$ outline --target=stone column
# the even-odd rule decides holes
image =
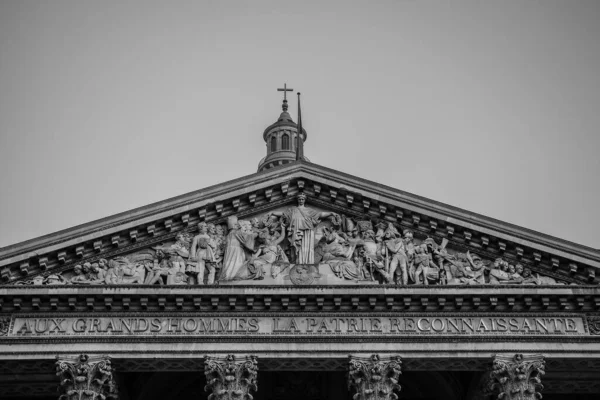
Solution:
[[[381,358],[377,355],[372,355],[370,358],[350,356],[349,363],[349,368],[348,385],[349,389],[355,387],[356,393],[353,397],[354,400],[395,400],[399,397],[394,393],[394,390],[399,391],[402,389],[398,383],[398,379],[401,372],[401,360],[399,356],[394,356],[385,358]]]
[[[211,357],[207,356],[205,359],[205,374],[207,383],[205,387],[205,391],[212,391],[207,400],[252,400],[253,396],[250,394],[250,390],[257,391],[257,371],[258,373],[257,358],[254,356],[236,357],[232,354],[225,357]]]
[[[507,400],[527,400],[542,399],[540,391],[544,388],[540,381],[545,372],[545,363],[543,355],[529,355],[517,354],[511,357],[509,356],[497,355],[494,357],[492,370],[489,376],[488,390],[498,399]]]
[[[62,359],[57,356],[56,367],[56,375],[60,378],[59,391],[61,394],[58,400],[91,400],[118,399],[118,394],[117,387],[113,377],[110,357],[104,356],[91,358],[87,355],[81,355],[72,359]]]

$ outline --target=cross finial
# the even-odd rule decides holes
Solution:
[[[277,91],[283,91],[284,93],[284,98],[282,107],[283,111],[287,111],[288,107],[287,102],[287,98],[286,96],[287,92],[290,92],[294,90],[291,88],[287,88],[287,84],[285,82],[284,84],[284,88],[278,88]]]

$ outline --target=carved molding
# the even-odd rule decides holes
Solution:
[[[125,372],[168,371],[172,372],[189,371],[200,371],[204,369],[204,361],[202,358],[192,359],[175,359],[166,357],[164,358],[147,358],[133,359],[129,358],[119,359],[113,359],[113,364],[117,367],[119,371]]]
[[[54,397],[56,392],[56,386],[55,382],[22,382],[17,383],[0,385],[0,398],[4,399],[17,397],[29,399],[30,398],[40,397],[45,398],[50,397]]]
[[[93,400],[98,399],[102,400],[111,398],[118,399],[116,384],[113,377],[110,357],[106,356],[91,358],[87,355],[81,355],[75,359],[60,359],[57,355],[56,368],[56,374],[60,379],[59,391],[61,394],[58,400]]]
[[[3,316],[1,317],[0,318],[0,336],[7,336],[8,334],[9,329],[11,321],[11,318],[9,317]]]
[[[347,359],[343,358],[273,358],[269,359],[261,359],[260,363],[261,371],[343,371],[347,370]]]
[[[383,358],[377,355],[373,355],[368,358],[362,357],[350,356],[349,365],[348,385],[349,389],[354,388],[357,392],[353,397],[354,400],[395,400],[399,397],[393,392],[401,390],[398,380],[401,373],[401,360],[399,356],[395,356]]]
[[[63,262],[53,267],[48,271],[44,268],[34,270],[30,268],[33,264],[23,263],[19,264],[21,276],[12,272],[18,272],[6,269],[7,281],[14,285],[31,284],[35,285],[44,284],[68,284],[70,280],[61,280],[60,274],[71,270],[79,263],[93,263],[98,261],[102,258],[108,258],[126,255],[133,251],[140,250],[147,250],[153,245],[161,244],[167,241],[175,239],[178,234],[196,232],[188,218],[186,223],[182,225],[177,229],[163,229],[158,237],[150,237],[138,238],[137,235],[126,243],[121,243],[118,235],[111,236],[110,241],[114,244],[120,244],[109,248],[101,254],[91,254],[86,257],[81,250],[75,259],[64,254],[62,258]],[[593,266],[590,273],[585,277],[573,273],[573,268],[568,274],[563,271],[559,273],[553,269],[542,267],[540,263],[526,258],[503,254],[506,260],[516,264],[510,267],[516,267],[520,264],[520,268],[525,270],[524,281],[520,276],[523,272],[518,273],[511,279],[506,278],[504,283],[540,285],[553,284],[557,281],[561,284],[569,283],[576,284],[593,282]],[[316,198],[309,202],[327,209],[331,209],[358,220],[375,220],[373,216],[364,213]],[[498,253],[479,247],[473,248],[470,241],[471,233],[465,232],[468,241],[450,241],[455,251],[470,251],[490,260],[497,258]],[[427,238],[439,240],[448,240],[447,235],[440,235],[428,228],[419,228],[418,224],[404,224],[396,220],[396,229],[401,230],[407,227],[413,227],[415,238],[423,241]],[[278,200],[278,204],[271,204],[239,211],[235,210],[234,214],[239,218],[250,216],[262,211],[287,204],[292,200],[288,196]],[[226,214],[218,214],[217,218],[210,218],[211,223],[220,224],[226,222]],[[430,273],[428,278],[440,284],[446,284],[435,278],[436,274]],[[166,226],[170,227],[173,219],[164,220]],[[418,217],[413,214],[413,222]],[[534,273],[542,273],[541,277]],[[128,237],[132,231],[127,231]],[[84,283],[80,280],[78,284]],[[231,216],[231,211],[227,215]]]
[[[263,286],[251,296],[246,296],[248,287],[255,290],[256,286],[214,287],[206,285],[200,292],[198,286],[184,285],[174,287],[125,285],[107,286],[102,287],[82,288],[71,286],[61,288],[65,291],[59,295],[48,296],[46,286],[10,287],[0,287],[0,291],[7,288],[7,294],[0,297],[1,318],[13,313],[58,312],[65,316],[88,311],[117,313],[154,311],[161,312],[176,310],[191,312],[204,311],[242,311],[249,312],[265,310],[280,311],[363,311],[394,312],[400,310],[406,312],[447,312],[474,313],[489,312],[519,314],[526,312],[537,315],[541,312],[568,316],[587,313],[589,322],[596,324],[600,307],[600,293],[597,288],[584,288],[562,287],[561,291],[553,292],[551,287],[536,287],[531,295],[524,295],[522,287],[503,287],[467,286],[445,287],[436,286],[403,288],[391,285],[381,286],[370,285],[305,287],[301,286]],[[232,310],[229,300],[233,291],[239,297]],[[165,303],[159,304],[157,298],[163,298]],[[287,299],[288,304],[285,308],[283,299]]]
[[[28,246],[20,245],[17,250],[3,255],[2,259],[14,258],[17,262],[0,262],[9,267],[5,278],[10,282],[16,282],[22,274],[29,274],[30,279],[49,267],[57,272],[69,268],[79,261],[93,262],[97,257],[91,249],[102,252],[103,257],[125,253],[123,249],[105,245],[115,236],[121,235],[121,245],[129,245],[149,239],[151,235],[144,235],[149,219],[155,216],[157,221],[152,221],[160,231],[157,236],[167,238],[175,233],[158,226],[168,224],[175,231],[186,231],[198,221],[206,219],[207,210],[210,206],[208,220],[213,221],[239,211],[249,215],[257,212],[252,206],[272,208],[271,199],[263,197],[262,191],[274,192],[273,201],[286,202],[298,191],[305,191],[315,197],[314,202],[337,208],[350,215],[391,220],[399,225],[412,226],[423,235],[437,234],[437,238],[453,239],[460,246],[483,243],[484,251],[493,256],[506,252],[509,259],[528,265],[535,272],[541,272],[551,277],[572,283],[594,281],[599,259],[590,250],[543,235],[532,233],[485,217],[479,220],[485,227],[502,234],[481,236],[477,229],[464,230],[473,215],[466,211],[433,203],[420,205],[426,209],[416,209],[414,204],[420,204],[424,201],[387,187],[339,172],[312,164],[297,163],[279,172],[285,175],[260,174],[255,177],[248,177],[203,190],[201,195],[197,192],[176,201],[164,201],[160,208],[149,206],[136,210],[142,214],[114,217],[109,217],[103,226],[91,223],[83,242],[69,248],[66,243],[80,236],[80,232],[74,230],[49,238],[34,240]],[[576,256],[577,264],[541,249],[539,244]],[[455,228],[437,219],[435,214],[441,214],[456,220],[456,235],[451,235]],[[58,247],[65,243],[66,257],[64,267],[56,260],[65,250],[59,248],[50,252],[43,251],[50,246]],[[319,194],[337,190],[345,194],[332,202]],[[234,193],[241,185],[247,188],[247,196]],[[225,204],[221,214],[214,210],[220,204]],[[109,230],[110,234],[97,239],[100,232]],[[507,240],[506,235],[516,237],[518,241]],[[412,221],[402,220],[403,215],[412,217]],[[166,221],[159,217],[159,213],[166,214]],[[555,265],[558,275],[550,270]],[[42,258],[36,258],[35,254],[43,254]],[[130,234],[135,230],[139,236]],[[129,228],[119,229],[127,224]]]
[[[541,378],[545,373],[545,364],[544,357],[540,355],[531,355],[515,354],[513,357],[498,355],[494,358],[492,371],[490,372],[488,390],[493,394],[495,394],[497,399],[510,400],[525,400],[542,399],[540,391],[544,388],[541,382]]]
[[[600,335],[600,316],[589,316],[588,319],[588,323],[589,331],[591,335]]]
[[[253,398],[249,391],[257,391],[257,378],[258,368],[257,357],[253,356],[237,357],[234,355],[228,355],[225,357],[212,357],[206,356],[205,363],[205,374],[207,383],[205,387],[205,391],[212,391],[207,400],[252,400]]]
[[[550,380],[546,379],[544,381],[544,389],[545,393],[559,394],[575,394],[582,393],[596,394],[600,393],[600,380],[597,379],[597,375],[593,376],[586,376],[578,370],[575,376],[565,377],[561,377],[557,379]],[[585,376],[584,377],[576,376],[580,374]]]
[[[149,233],[142,240],[136,235],[136,240],[132,240],[126,245],[122,245],[118,247],[110,247],[102,248],[102,240],[95,240],[93,247],[98,250],[95,254],[82,258],[70,259],[63,264],[60,264],[55,262],[49,265],[47,256],[40,258],[40,269],[35,269],[29,268],[27,276],[17,278],[11,275],[12,264],[5,268],[9,276],[6,282],[10,285],[15,285],[23,284],[36,277],[40,277],[45,278],[49,276],[72,270],[75,265],[87,262],[93,263],[105,258],[105,259],[117,256],[125,255],[133,251],[140,250],[164,243],[164,242],[175,239],[178,234],[196,232],[195,224],[188,220],[188,223],[182,226],[180,230],[174,231],[163,230],[157,237],[154,232],[155,226],[154,224],[148,226]],[[262,204],[253,208],[248,208],[235,214],[240,218],[245,218],[258,212],[265,212],[273,208],[281,207],[293,203],[293,198],[282,197]],[[205,215],[200,217],[197,221],[203,221],[210,222],[214,224],[223,224],[227,222],[227,215],[218,215],[215,211],[208,219]],[[88,231],[87,233],[90,234],[114,227],[110,226]],[[57,245],[63,241],[57,240],[48,243],[47,245]],[[132,218],[124,221],[128,222],[135,220]],[[150,233],[150,227],[152,227],[152,233]],[[105,237],[106,241],[111,237]],[[166,209],[162,211],[167,211],[170,209]]]
[[[437,371],[441,370],[448,371],[484,371],[488,369],[489,365],[489,359],[479,358],[461,358],[457,357],[441,358],[437,358],[417,357],[409,359],[405,357],[403,360],[403,365],[406,371]]]

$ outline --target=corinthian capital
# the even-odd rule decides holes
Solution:
[[[257,359],[254,355],[236,359],[235,355],[229,355],[225,357],[206,357],[205,362],[205,374],[207,382],[205,387],[205,391],[212,391],[207,400],[252,400],[253,396],[250,394],[250,390],[257,391]]]
[[[349,389],[353,387],[356,389],[356,393],[353,397],[354,400],[395,400],[398,398],[394,391],[400,391],[401,387],[398,383],[398,379],[401,372],[401,360],[399,356],[395,356],[387,358],[381,358],[377,355],[373,355],[369,358],[350,356],[349,365],[349,378],[348,383]]]
[[[517,354],[512,357],[499,355],[495,356],[493,363],[493,368],[490,373],[488,387],[489,391],[497,395],[496,399],[511,400],[526,400],[541,399],[542,395],[538,392],[544,388],[541,382],[541,377],[545,372],[545,363],[543,355],[529,355]]]
[[[56,374],[60,379],[59,391],[61,394],[58,400],[90,400],[112,398],[117,398],[117,388],[112,374],[112,370],[110,358],[106,356],[91,358],[86,355],[81,355],[74,359],[62,359],[57,356],[56,367]]]

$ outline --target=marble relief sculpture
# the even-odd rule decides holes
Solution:
[[[237,282],[275,284],[319,284],[319,282],[406,285],[549,285],[564,284],[552,278],[538,274],[520,264],[513,265],[502,258],[487,262],[476,253],[451,250],[447,238],[438,244],[433,238],[415,239],[410,229],[400,229],[392,223],[356,219],[332,212],[316,210],[305,206],[306,194],[300,193],[297,198],[298,205],[281,211],[275,211],[247,220],[239,220],[234,216],[228,218],[227,226],[203,222],[197,224],[197,233],[180,232],[173,242],[169,242],[131,254],[74,266],[71,271],[35,277],[19,284],[44,285],[198,285],[229,284]]]
[[[267,266],[272,276],[277,276],[281,271],[281,265],[289,265],[288,259],[280,245],[285,238],[285,225],[281,224],[281,232],[275,231],[272,235],[267,227],[258,233],[258,237],[260,244],[256,251],[237,273],[234,280],[262,280],[268,272]]]
[[[319,212],[311,209],[305,206],[306,196],[304,193],[300,193],[297,198],[299,206],[290,208],[283,212],[272,212],[270,215],[277,217],[283,218],[288,228],[288,233],[289,241],[294,249],[294,261],[298,264],[313,264],[315,260],[314,254],[315,242],[315,229],[321,220],[327,218],[331,218],[333,222],[339,224],[341,220],[338,214],[331,212]]]
[[[342,279],[359,281],[365,280],[361,273],[359,267],[353,258],[354,252],[361,242],[360,240],[341,235],[338,232],[327,229],[327,234],[324,239],[325,243],[323,247],[323,255],[321,263],[329,265],[335,276]]]
[[[393,224],[389,223],[384,232],[378,231],[380,238],[383,233],[384,239],[381,254],[385,261],[386,271],[391,283],[394,279],[398,279],[402,284],[407,285],[409,276],[409,264],[411,264],[411,270],[414,262],[414,246],[412,243],[412,232],[408,230],[404,230],[404,238],[400,237],[399,232]],[[413,281],[415,280],[414,271],[411,276]],[[398,268],[398,278],[395,277]]]
[[[254,232],[250,222],[243,220],[237,221],[237,218],[230,218],[229,224],[231,229],[226,239],[225,249],[223,265],[219,279],[223,281],[235,280],[240,270],[248,260],[248,253],[254,251],[254,239],[258,236],[258,232]]]
[[[200,284],[204,284],[203,280],[205,269],[207,267],[209,271],[207,284],[211,284],[214,283],[216,269],[215,265],[217,261],[215,253],[216,244],[214,239],[209,234],[209,230],[208,226],[205,222],[201,222],[198,226],[199,234],[193,238],[190,253],[187,264],[186,272],[195,283]]]

